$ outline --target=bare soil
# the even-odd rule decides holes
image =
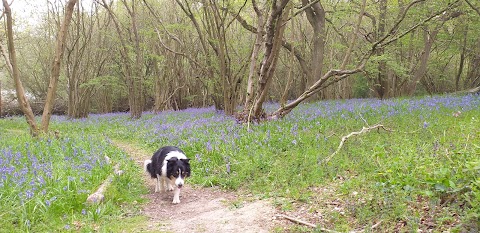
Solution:
[[[188,184],[188,179],[185,187],[181,189],[180,199],[181,203],[177,204],[172,204],[173,196],[173,192],[154,193],[154,182],[145,173],[145,182],[151,192],[144,197],[148,200],[142,209],[142,213],[149,218],[149,222],[147,226],[142,226],[134,231],[141,232],[155,231],[166,232],[220,232],[224,233],[249,232],[255,233],[268,232],[272,231],[274,226],[282,225],[281,220],[277,220],[276,215],[276,211],[272,204],[266,200],[258,200],[248,195],[224,191],[217,188],[210,188],[194,187]],[[130,155],[139,165],[139,167],[143,167],[143,161],[151,156],[148,152],[134,146],[120,142],[114,142],[116,146],[120,148]]]

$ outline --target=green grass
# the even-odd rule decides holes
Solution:
[[[302,207],[306,210],[305,217],[323,227],[340,231],[364,229],[381,222],[374,230],[380,232],[429,230],[458,232],[479,230],[480,204],[480,96],[438,96],[413,99],[328,101],[301,105],[284,119],[260,124],[240,125],[231,118],[210,108],[163,112],[158,114],[146,113],[139,120],[130,120],[127,114],[92,115],[87,119],[71,121],[59,116],[52,119],[51,130],[59,130],[62,139],[52,139],[52,146],[39,146],[35,153],[51,158],[54,168],[65,167],[64,157],[73,153],[73,148],[103,148],[94,153],[102,157],[106,154],[121,163],[126,173],[116,179],[109,191],[106,202],[98,206],[86,206],[83,202],[87,195],[79,194],[78,190],[91,190],[113,169],[110,164],[89,173],[89,182],[72,185],[77,191],[70,194],[61,191],[72,174],[66,170],[56,171],[61,182],[53,184],[52,192],[47,197],[63,195],[56,208],[41,208],[29,203],[45,202],[45,198],[21,204],[18,195],[26,190],[16,186],[9,191],[3,191],[2,209],[12,209],[9,218],[0,220],[12,229],[19,227],[23,230],[65,229],[66,223],[83,231],[101,229],[108,232],[116,229],[111,222],[119,222],[125,215],[134,216],[123,222],[130,227],[142,221],[134,203],[141,202],[140,194],[146,192],[140,181],[141,168],[135,165],[120,151],[109,143],[109,138],[135,144],[152,153],[163,145],[176,145],[182,148],[191,159],[193,171],[189,182],[205,186],[218,186],[226,189],[252,193],[257,197],[271,198],[281,211],[297,211]],[[0,133],[2,149],[11,147],[25,154],[25,143],[43,145],[48,142],[23,136],[19,139],[11,136],[28,130],[23,118],[0,119],[3,128],[10,129]],[[327,164],[323,160],[336,150],[342,137],[352,132],[378,123],[383,124],[389,131],[380,129],[349,138],[339,152]],[[303,227],[295,227],[292,231],[308,231]],[[321,219],[315,217],[315,213],[322,213]],[[31,213],[40,214],[32,220]],[[30,228],[24,223],[30,219]],[[266,109],[276,107],[267,104]]]
[[[116,227],[112,220],[118,221],[118,217],[125,211],[133,211],[134,205],[124,208],[119,204],[141,202],[140,194],[147,190],[142,186],[138,166],[134,165],[123,152],[109,144],[101,135],[88,135],[76,132],[70,132],[63,134],[60,138],[48,137],[33,139],[18,124],[21,118],[10,119],[1,120],[3,130],[0,134],[0,157],[2,178],[0,196],[0,207],[3,211],[0,215],[0,232],[43,232],[75,230],[81,229],[87,232],[95,230],[107,231]],[[125,175],[116,177],[104,203],[92,205],[85,204],[86,197],[94,191],[113,170],[113,165],[106,162],[105,155],[113,161],[120,163]]]

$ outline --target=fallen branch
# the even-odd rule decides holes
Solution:
[[[302,220],[285,215],[281,214],[277,214],[277,217],[281,217],[289,220],[296,223],[304,225],[317,229],[321,231],[333,233],[339,233],[339,232],[331,230],[325,228],[319,227],[316,225]]]
[[[329,156],[325,158],[322,162],[323,163],[328,163],[331,158],[338,153],[343,146],[346,140],[351,137],[356,135],[360,135],[361,134],[366,133],[372,130],[372,129],[381,128],[387,131],[391,131],[391,130],[386,128],[382,125],[381,124],[377,124],[370,127],[363,127],[361,131],[356,132],[352,132],[349,134],[343,137],[342,138],[340,143],[336,151]]]
[[[116,164],[114,167],[114,173],[109,175],[105,181],[102,184],[93,194],[89,195],[86,201],[86,202],[90,204],[94,204],[102,202],[104,199],[104,193],[108,187],[111,183],[113,179],[114,175],[120,175],[124,172],[123,171],[119,169],[119,164]],[[108,164],[110,160],[106,155],[106,160]]]
[[[372,230],[379,226],[382,222],[382,220],[379,221],[379,222],[371,226],[371,230]]]

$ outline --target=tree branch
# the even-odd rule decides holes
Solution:
[[[168,51],[174,54],[179,55],[186,58],[187,59],[191,62],[198,66],[200,68],[205,72],[208,73],[203,66],[186,54],[184,53],[178,52],[170,48],[166,45],[164,44],[162,40],[158,29],[156,28],[155,27],[155,31],[157,34],[158,39],[163,48],[164,48]]]
[[[413,4],[425,0],[419,0],[412,2],[406,9],[402,15],[401,20],[399,20],[395,26],[390,30],[390,32],[381,39],[375,43],[372,47],[373,51],[377,47],[375,46],[384,47],[400,39],[406,35],[420,26],[423,25],[439,15],[440,15],[460,1],[461,0],[457,0],[449,4],[448,5],[448,6],[443,9],[436,12],[427,18],[423,20],[417,24],[413,26],[398,36],[393,38],[389,40],[384,43],[381,43],[384,41],[394,33],[398,27],[400,23],[405,17],[407,11]]]
[[[163,29],[170,37],[171,38],[176,41],[181,45],[183,46],[183,42],[177,37],[170,32],[165,26],[160,18],[153,9],[146,1],[147,0],[143,0],[144,4],[145,4],[152,15],[156,18],[158,22],[162,27]]]
[[[426,1],[424,0],[415,0],[409,4],[399,16],[395,23],[395,24],[385,36],[373,44],[372,48],[375,49],[376,46],[380,44],[397,31],[400,25],[403,21],[406,16],[406,15],[410,8],[414,6],[415,4]]]
[[[321,0],[315,0],[311,2],[304,6],[294,13],[288,18],[287,19],[285,23],[293,18],[304,11],[308,8],[315,4],[316,3],[320,1]]]
[[[480,16],[480,10],[477,8],[471,3],[467,0],[464,1],[472,8],[472,9],[476,11],[479,16]]]
[[[336,155],[340,150],[343,146],[345,142],[349,138],[353,136],[354,136],[366,133],[372,130],[372,129],[381,128],[387,131],[393,131],[389,129],[384,127],[384,125],[380,124],[376,124],[376,125],[369,127],[363,127],[361,131],[353,132],[347,135],[342,137],[341,141],[335,152],[330,155],[323,160],[322,163],[328,163],[334,155]]]
[[[296,223],[308,226],[314,228],[315,228],[321,231],[332,233],[339,233],[339,232],[332,230],[327,229],[325,228],[319,227],[316,225],[302,220],[285,215],[281,214],[278,214],[277,217],[281,217],[289,220]]]

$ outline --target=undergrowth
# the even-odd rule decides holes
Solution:
[[[80,229],[93,229],[130,211],[134,214],[135,205],[131,205],[129,210],[122,209],[120,203],[135,203],[140,193],[145,192],[144,187],[138,187],[141,168],[129,161],[124,154],[109,143],[109,138],[133,143],[152,153],[162,146],[173,145],[181,147],[191,159],[193,172],[189,182],[205,186],[217,186],[227,189],[248,191],[261,198],[272,198],[281,211],[296,211],[298,206],[305,205],[311,221],[333,230],[346,231],[361,229],[382,222],[373,230],[380,232],[429,230],[442,231],[479,231],[480,203],[480,97],[473,95],[461,96],[440,96],[411,99],[325,101],[300,105],[284,119],[256,124],[238,124],[235,119],[211,108],[161,112],[157,114],[146,112],[140,119],[130,120],[127,113],[92,115],[87,119],[69,120],[62,116],[54,116],[50,128],[60,132],[61,138],[36,140],[25,136],[15,138],[7,131],[1,133],[1,147],[4,158],[9,153],[20,153],[19,157],[28,158],[28,151],[50,166],[53,174],[45,186],[38,186],[31,198],[27,192],[33,188],[29,182],[38,182],[38,174],[28,176],[27,181],[18,186],[10,177],[3,182],[2,197],[2,209],[10,209],[1,220],[13,229],[18,226],[27,231],[39,222],[38,229],[46,229],[49,223],[64,229],[66,221],[72,229],[77,221]],[[117,178],[109,192],[110,200],[99,206],[85,206],[82,201],[87,197],[81,190],[92,190],[112,169],[112,165],[101,162],[106,154],[121,163],[127,173]],[[66,168],[76,161],[66,160],[77,152],[79,161],[94,155],[97,162],[88,173]],[[342,136],[375,124],[382,124],[385,128],[350,137],[329,162],[324,160],[338,148]],[[0,121],[10,132],[27,131],[23,118],[8,118]],[[21,161],[7,166],[15,166],[19,172],[28,161]],[[265,107],[267,111],[279,106],[270,104]],[[55,201],[48,206],[44,203],[54,197]],[[334,208],[327,203],[337,203]],[[47,192],[40,196],[44,188]],[[322,218],[314,217],[322,213]]]

